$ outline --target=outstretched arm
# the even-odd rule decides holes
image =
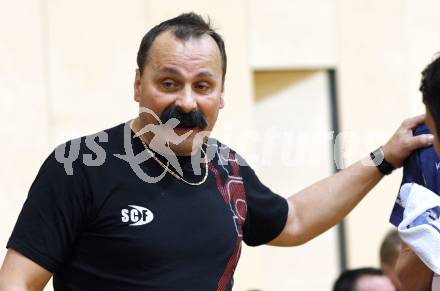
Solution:
[[[375,166],[366,166],[360,160],[354,164],[332,176],[326,178],[310,186],[288,198],[289,209],[287,222],[281,234],[270,243],[271,245],[284,246],[288,246],[299,245],[306,242],[327,230],[331,227],[340,222],[383,177],[383,176]],[[424,114],[404,121],[396,132],[392,137],[383,147],[386,160],[392,164],[396,168],[401,166],[405,158],[416,148],[427,146],[432,144],[432,135],[426,135],[412,136],[412,129],[424,120]]]

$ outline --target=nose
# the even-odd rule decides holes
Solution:
[[[191,86],[185,86],[185,88],[179,92],[179,93],[175,102],[176,107],[179,107],[182,111],[187,112],[191,112],[196,110],[197,106],[196,100],[192,90]]]

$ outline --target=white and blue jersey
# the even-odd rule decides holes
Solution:
[[[415,183],[425,187],[426,188],[439,195],[440,191],[440,159],[435,151],[434,146],[422,148],[416,150],[405,160],[403,168],[403,176],[401,185],[408,183]],[[390,221],[393,225],[398,226],[401,221],[402,222],[404,209],[401,204],[399,195],[398,196],[391,214]],[[418,126],[414,131],[414,135],[429,134],[430,132],[424,124]]]

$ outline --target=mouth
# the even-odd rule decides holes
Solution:
[[[181,126],[179,125],[174,128],[174,131],[179,132],[187,132],[193,130],[193,131],[197,130],[197,127],[195,126]]]
[[[184,112],[180,109],[176,107],[172,107],[170,106],[162,112],[160,120],[161,119],[162,123],[167,123],[171,119],[177,119],[179,122],[174,128],[175,131],[183,132],[193,130],[202,130],[208,126],[207,122],[203,114],[200,110],[189,112]],[[174,124],[176,123],[172,122]]]

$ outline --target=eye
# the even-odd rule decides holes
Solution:
[[[160,85],[163,89],[168,90],[173,90],[177,88],[178,87],[178,83],[171,79],[166,79],[162,81],[161,81]]]
[[[195,87],[196,90],[201,92],[205,92],[209,91],[210,87],[210,84],[206,82],[199,82],[197,83],[196,83],[194,87]]]

